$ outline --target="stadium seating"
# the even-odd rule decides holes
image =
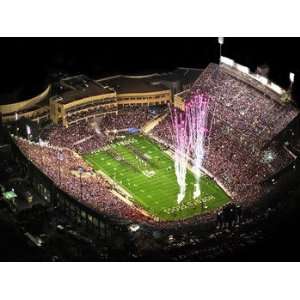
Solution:
[[[220,183],[229,191],[233,200],[245,203],[257,200],[263,193],[261,183],[291,164],[296,159],[283,149],[281,142],[276,140],[276,136],[298,115],[298,110],[291,105],[282,105],[267,97],[251,86],[223,72],[220,67],[211,63],[200,76],[193,87],[191,94],[207,93],[211,99],[210,113],[212,118],[211,130],[207,145],[203,167]],[[171,131],[171,119],[170,115],[153,129],[152,134],[172,147],[173,143]],[[266,155],[270,158],[265,159]]]
[[[132,206],[130,206],[121,200],[112,193],[113,188],[105,179],[100,176],[95,174],[90,166],[75,153],[67,148],[61,148],[33,143],[21,138],[16,138],[16,142],[18,146],[25,155],[55,183],[58,187],[83,203],[99,212],[105,213],[120,218],[127,218],[131,220],[144,221],[150,221],[139,210]],[[79,167],[83,167],[83,175],[80,182],[80,177],[73,175],[77,171]],[[63,160],[59,165],[57,162],[59,154],[63,154]]]

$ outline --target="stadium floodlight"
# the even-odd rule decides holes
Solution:
[[[29,125],[26,125],[26,131],[29,136],[31,133],[31,129]]]
[[[15,116],[16,128],[16,133],[17,135],[19,130],[18,123],[18,114],[19,113],[15,112]]]
[[[220,61],[222,63],[227,65],[231,67],[235,66],[235,64],[234,60],[228,58],[223,56],[221,56]]]
[[[241,72],[248,74],[250,73],[250,71],[248,67],[241,65],[236,63],[235,66],[235,68]]]
[[[30,137],[31,133],[31,129],[29,125],[26,125],[26,129],[28,140]]]
[[[295,74],[291,72],[289,74],[289,78],[292,85],[294,82]]]
[[[277,85],[275,83],[271,82],[270,86],[272,90],[281,95],[282,95],[283,91],[283,89]]]

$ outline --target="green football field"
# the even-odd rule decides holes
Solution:
[[[193,199],[194,183],[194,175],[188,170],[186,179],[187,187],[186,198],[179,204],[177,204],[177,196],[179,189],[176,179],[174,167],[174,161],[153,141],[147,137],[140,135],[131,135],[121,139],[115,140],[114,143],[90,154],[84,155],[84,158],[96,171],[99,170],[103,172],[116,182],[132,196],[132,200],[153,216],[158,217],[162,220],[178,220],[186,219],[195,215],[220,207],[230,200],[226,193],[212,180],[206,176],[201,177],[201,199]]]

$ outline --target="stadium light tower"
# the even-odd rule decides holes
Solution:
[[[220,52],[219,63],[221,61],[222,51],[222,46],[224,43],[224,37],[218,37],[218,40]]]
[[[289,73],[290,87],[291,89],[292,87],[294,82],[295,74],[291,72]]]
[[[289,77],[291,83],[294,83],[294,79],[295,75],[294,73],[290,72]]]
[[[292,94],[293,90],[292,92],[294,82],[295,74],[291,72],[289,74],[290,86],[289,84],[288,94],[291,100],[292,96]]]
[[[16,135],[17,135],[19,131],[18,122],[18,118],[19,120],[18,115],[18,114],[19,113],[15,112],[15,116],[16,128],[15,126],[16,130]]]

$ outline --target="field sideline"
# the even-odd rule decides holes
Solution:
[[[177,194],[179,190],[174,169],[174,161],[153,141],[145,136],[137,135],[130,135],[123,139],[116,140],[114,143],[96,152],[82,156],[96,170],[100,170],[106,174],[132,195],[134,201],[145,210],[154,216],[162,220],[179,220],[186,219],[198,214],[212,210],[227,203],[230,199],[224,191],[212,180],[204,175],[201,179],[201,186],[203,203],[200,199],[193,200],[194,177],[192,173],[188,170],[186,179],[187,185],[187,192],[184,200],[179,206],[177,203]]]

